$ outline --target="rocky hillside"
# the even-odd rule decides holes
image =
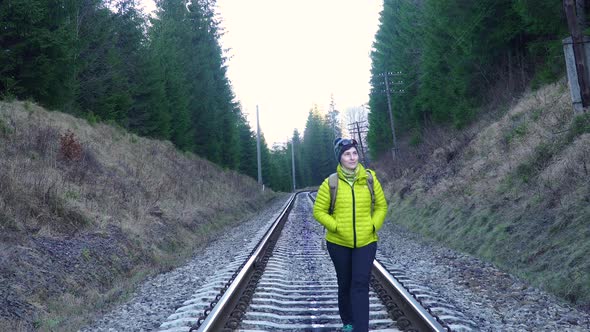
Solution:
[[[387,160],[378,167],[380,171],[387,174],[390,179],[385,185],[390,194],[392,220],[410,229],[440,241],[453,248],[475,255],[527,280],[534,285],[549,291],[582,309],[590,312],[590,186],[590,114],[574,117],[567,83],[561,82],[529,93],[500,110],[491,110],[481,116],[482,120],[461,131],[436,128],[427,131],[421,144],[402,149],[403,157],[394,164]]]
[[[90,123],[62,113],[46,111],[29,102],[0,103],[0,331],[72,331],[82,325],[92,313],[104,309],[123,299],[136,284],[145,277],[174,267],[229,226],[254,213],[277,195],[269,191],[262,193],[253,179],[222,169],[196,156],[179,152],[170,143],[142,138],[114,126]]]

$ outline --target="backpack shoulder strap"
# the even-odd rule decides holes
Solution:
[[[330,189],[330,193],[331,201],[329,210],[329,214],[332,215],[334,211],[335,204],[337,191],[338,187],[338,175],[337,173],[333,173],[329,176],[328,181]]]
[[[367,185],[369,189],[371,196],[371,216],[374,210],[375,200],[374,188],[373,171],[368,169],[367,170]]]

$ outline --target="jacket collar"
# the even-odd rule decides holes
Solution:
[[[367,179],[366,170],[361,163],[358,163],[357,170],[357,180],[363,179]],[[338,177],[342,179],[345,179],[344,173],[342,167],[340,163],[337,165],[337,169]]]

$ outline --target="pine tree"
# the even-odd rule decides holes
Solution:
[[[402,71],[400,87],[395,87],[404,92],[391,94],[391,106],[396,126],[396,134],[419,133],[426,123],[447,124],[462,127],[476,118],[478,109],[491,97],[489,90],[500,82],[509,89],[522,89],[531,73],[535,75],[534,86],[538,82],[550,82],[563,74],[563,64],[550,60],[561,56],[561,39],[566,26],[560,2],[521,0],[516,1],[502,0],[498,1],[490,0],[459,2],[452,0],[410,0],[406,1],[386,1],[380,19],[380,26],[375,38],[374,49],[371,55],[372,63],[371,78],[369,146],[373,157],[387,153],[391,145],[391,132],[386,98],[383,94],[382,73]]]
[[[186,75],[186,44],[188,39],[182,26],[182,22],[185,9],[181,4],[174,1],[164,0],[157,3],[158,7],[157,18],[152,20],[152,25],[150,29],[150,50],[155,66],[159,68],[165,97],[162,102],[164,111],[162,113],[171,119],[170,126],[170,140],[181,150],[195,151],[198,155],[204,155],[194,150],[193,129],[189,109],[190,101],[190,89]]]
[[[292,168],[293,163],[292,159],[294,155],[295,173],[295,178],[296,186],[300,188],[308,186],[310,183],[309,179],[312,172],[313,165],[307,164],[304,159],[305,151],[305,146],[298,130],[295,129],[292,136],[291,141],[288,147],[289,170],[291,170],[290,174],[292,178]],[[295,151],[291,152],[292,148]],[[291,179],[291,186],[293,180]]]
[[[0,43],[1,47],[0,58],[0,96],[11,96],[23,99],[30,98],[50,108],[58,108],[69,104],[75,87],[74,76],[74,47],[75,43],[69,3],[56,0],[48,1],[34,0],[30,1],[15,0],[0,2]]]
[[[331,124],[325,117],[321,115],[316,104],[309,112],[304,132],[302,147],[302,160],[304,164],[301,173],[304,186],[319,185],[330,174],[334,172],[337,162],[335,159],[333,149],[333,133]]]
[[[169,140],[171,137],[171,124],[172,120],[171,115],[167,108],[165,82],[163,81],[164,73],[162,67],[158,66],[153,53],[149,50],[145,50],[145,55],[141,60],[139,77],[140,81],[134,98],[135,100],[129,111],[127,127],[140,135]]]
[[[238,170],[242,173],[247,175],[257,180],[258,173],[257,166],[257,148],[256,133],[253,132],[243,114],[238,124],[239,139],[240,145],[239,166]]]
[[[269,184],[271,188],[277,191],[290,192],[293,187],[292,180],[291,151],[289,146],[274,146],[272,150],[270,150],[269,163],[269,169],[265,172],[263,168],[263,178],[268,173]]]

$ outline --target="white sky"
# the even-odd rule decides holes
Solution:
[[[337,111],[344,113],[348,108],[360,106],[368,102],[370,87],[370,52],[376,31],[383,0],[217,0],[217,11],[222,21],[221,25],[225,32],[221,39],[222,49],[228,49],[228,76],[236,96],[253,129],[256,129],[256,106],[259,106],[260,125],[269,146],[287,141],[296,127],[302,134],[309,111],[316,103],[322,111],[328,111],[332,94]]]

